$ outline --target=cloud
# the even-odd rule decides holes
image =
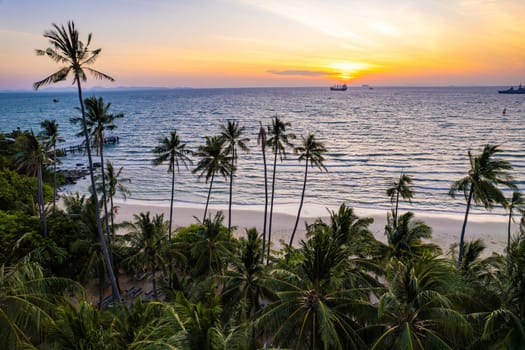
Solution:
[[[301,76],[314,77],[327,76],[334,75],[334,73],[322,71],[306,70],[267,70],[267,72],[273,74],[277,75],[292,76]]]

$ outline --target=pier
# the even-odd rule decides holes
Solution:
[[[68,152],[71,154],[82,153],[86,151],[86,145],[85,141],[80,142],[76,141],[77,142],[71,142],[59,145],[61,146],[57,148],[57,153],[61,156],[67,156]],[[111,144],[119,144],[119,136],[109,136],[104,138],[104,145]],[[93,149],[93,146],[90,147]]]

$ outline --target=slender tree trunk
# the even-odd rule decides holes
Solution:
[[[306,160],[305,173],[303,184],[301,199],[298,211],[297,217],[295,223],[290,240],[289,246],[291,247],[293,243],[294,237],[297,229],[304,200],[305,191],[307,179],[309,158],[307,156]]]
[[[267,172],[267,168],[266,155],[265,148],[263,145],[262,150],[263,155],[264,173],[264,179],[265,197],[264,216],[263,227],[262,248],[261,260],[264,262],[265,249],[266,237],[267,220],[268,202],[268,187]]]
[[[512,206],[509,210],[508,228],[507,237],[508,235],[507,244],[507,254],[509,254],[510,248],[511,232],[512,214]]]
[[[157,302],[158,298],[157,296],[156,279],[156,268],[154,263],[152,266],[152,285],[154,298]]]
[[[175,169],[174,171],[174,167],[172,170],[172,180],[171,193],[170,212],[169,226],[168,237],[168,241],[171,242],[172,232],[173,211],[174,193]]]
[[[39,206],[40,218],[42,222],[43,228],[43,233],[44,239],[48,237],[47,227],[47,223],[45,211],[45,207],[43,191],[42,169],[41,163],[40,165],[39,163],[37,171],[38,191],[38,198]]]
[[[57,185],[56,166],[56,147],[53,143],[53,167],[54,183],[53,202],[53,215],[56,211],[56,203],[57,189]]]
[[[205,218],[206,218],[208,207],[209,202],[211,194],[212,187],[215,173],[212,173],[212,175],[209,188],[206,204],[204,212],[204,214],[202,222],[204,223]]]
[[[273,210],[274,198],[275,182],[276,168],[277,156],[277,152],[275,152],[274,155],[273,173],[272,178],[272,189],[270,207],[270,216],[269,220],[268,237],[267,258],[267,265],[269,262],[270,254],[271,238],[272,228]]]
[[[114,207],[113,196],[114,195],[110,194],[110,200],[111,222],[111,228],[112,238],[114,239],[115,232],[114,229]]]
[[[229,195],[229,206],[228,213],[229,211],[228,220],[228,232],[231,233],[231,226],[232,206],[232,201],[233,181],[234,172],[235,156],[235,147],[232,152],[232,156],[230,174]]]
[[[79,77],[76,76],[78,93],[81,108],[82,122],[88,158],[89,171],[91,183],[92,195],[94,197],[95,211],[97,223],[97,229],[105,263],[106,263],[109,278],[112,288],[113,299],[118,302],[120,302],[120,295],[111,261],[104,237],[100,215],[100,210],[97,193],[96,192],[96,183],[94,177],[93,164],[87,129],[84,104],[82,97],[82,91]]]
[[[460,239],[460,241],[458,259],[458,267],[460,267],[462,262],[463,257],[464,245],[464,239],[468,218],[468,216],[471,204],[473,193],[473,189],[471,184],[468,197],[466,210],[463,224]]]
[[[400,188],[400,184],[399,184],[397,189],[396,198],[396,203],[394,215],[394,223],[397,228],[398,207],[399,205]]]

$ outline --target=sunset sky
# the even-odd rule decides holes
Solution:
[[[47,58],[36,56],[34,50],[48,48],[48,41],[41,35],[51,28],[51,23],[66,24],[68,20],[74,20],[83,40],[93,33],[92,48],[102,48],[101,56],[93,67],[114,77],[117,82],[109,84],[91,79],[88,85],[121,86],[204,87],[324,86],[344,82],[353,85],[516,85],[525,80],[525,1],[520,0],[262,0],[31,0],[0,0],[0,89],[30,89],[33,84],[61,67]]]

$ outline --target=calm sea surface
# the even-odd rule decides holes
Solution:
[[[335,207],[344,202],[356,208],[388,210],[390,203],[385,194],[389,182],[398,178],[402,171],[413,177],[416,194],[412,205],[402,205],[405,209],[458,216],[464,212],[464,201],[461,196],[454,200],[447,195],[451,183],[465,175],[468,168],[468,149],[477,155],[485,143],[500,144],[504,151],[500,156],[514,165],[518,187],[525,191],[525,95],[499,95],[496,88],[449,88],[351,88],[345,92],[332,92],[325,88],[198,89],[192,90],[112,91],[85,92],[85,97],[96,95],[111,103],[111,112],[125,114],[112,134],[119,136],[120,144],[106,147],[105,155],[118,167],[124,167],[123,176],[133,179],[129,187],[132,200],[169,203],[171,178],[166,166],[151,166],[152,151],[161,137],[176,129],[183,141],[194,151],[203,141],[203,137],[216,135],[228,119],[238,120],[246,128],[250,149],[250,153],[241,153],[234,188],[234,205],[259,207],[264,204],[263,162],[260,147],[256,145],[259,120],[266,126],[276,114],[291,124],[290,131],[300,136],[310,132],[325,143],[328,150],[325,163],[328,173],[317,169],[309,171],[305,203],[322,207]],[[77,94],[44,91],[27,93],[0,93],[0,131],[7,132],[17,128],[40,131],[39,123],[45,119],[56,119],[66,143],[75,142],[78,127],[69,124],[69,118],[79,116]],[[304,167],[290,151],[287,159],[277,163],[276,203],[296,210],[301,192]],[[205,202],[208,186],[191,173],[184,168],[176,177],[176,198],[178,202],[201,204]],[[222,205],[228,202],[228,184],[221,177],[214,184],[211,203]],[[88,164],[85,155],[77,154],[63,159],[63,168],[75,168],[77,163]],[[272,165],[273,157],[268,154],[268,164]]]

